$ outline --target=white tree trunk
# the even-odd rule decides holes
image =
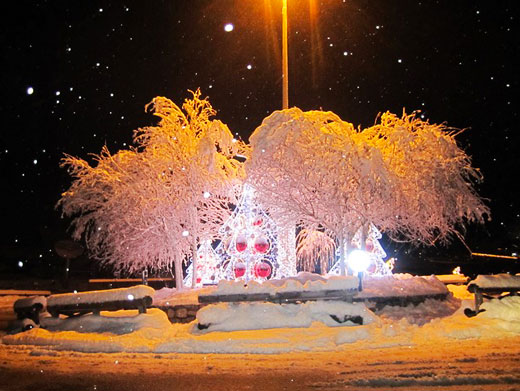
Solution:
[[[192,282],[191,287],[193,290],[196,286],[197,280],[197,264],[198,260],[197,251],[197,241],[194,235],[193,235],[191,247],[192,247]]]
[[[182,259],[180,259],[177,254],[174,259],[175,277],[175,284],[177,291],[180,291],[184,289],[183,275],[182,264]]]
[[[345,249],[345,240],[342,234],[339,238],[340,261],[340,275],[345,277],[346,273],[346,268]]]
[[[361,228],[360,245],[360,249],[364,251],[366,250],[366,243],[368,232],[368,224],[363,224]]]

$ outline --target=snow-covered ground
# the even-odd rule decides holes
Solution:
[[[45,318],[41,321],[47,329],[41,328],[13,335],[0,334],[0,390],[97,390],[126,391],[186,389],[219,390],[241,389],[271,391],[284,389],[313,390],[363,389],[367,391],[384,390],[397,387],[408,390],[517,390],[520,383],[518,372],[520,357],[520,298],[514,296],[486,301],[482,306],[485,311],[472,318],[464,316],[463,309],[474,305],[474,298],[464,285],[447,285],[453,297],[442,301],[430,299],[416,306],[388,306],[374,313],[359,305],[354,306],[341,302],[332,302],[283,307],[259,303],[241,308],[244,304],[226,304],[224,312],[211,305],[199,313],[199,319],[191,324],[171,324],[162,310],[152,308],[145,315],[134,311],[102,312],[100,316],[90,315],[66,319]],[[197,294],[211,294],[216,288],[205,288],[197,291],[177,292],[167,288],[156,292],[154,303],[197,303]],[[427,289],[433,292],[442,288],[435,280],[425,283],[426,278],[401,287],[419,294]],[[361,315],[365,322],[362,326],[348,321],[344,324],[332,323],[331,312],[339,316],[347,312]],[[0,297],[0,315],[12,308],[15,297]],[[214,326],[204,330],[198,330],[197,323],[209,320]],[[391,285],[382,283],[377,290],[380,294],[387,293]],[[247,325],[261,329],[226,331]],[[398,276],[402,281],[409,277]]]
[[[353,342],[368,349],[416,344],[436,340],[442,343],[471,339],[486,339],[520,337],[520,297],[514,296],[487,301],[480,307],[486,311],[473,318],[467,318],[463,312],[464,308],[473,307],[472,296],[464,286],[448,285],[454,296],[446,300],[428,300],[416,306],[398,307],[387,306],[375,313],[366,308],[362,303],[349,304],[344,302],[334,301],[294,304],[250,303],[210,305],[199,311],[197,321],[187,324],[171,324],[164,312],[158,309],[151,309],[145,315],[134,311],[102,312],[100,316],[90,315],[75,318],[63,319],[43,318],[42,325],[46,328],[39,328],[20,333],[1,337],[4,345],[30,345],[56,351],[101,352],[192,353],[278,353],[298,351],[335,351],[348,350]],[[421,281],[410,284],[414,293],[428,291],[435,293],[445,288],[433,280],[428,285]],[[341,320],[346,320],[345,316],[362,316],[363,326],[353,322],[337,323],[331,315]],[[158,291],[156,297],[163,301],[175,301],[175,294]],[[406,278],[402,276],[398,292],[402,292]],[[196,326],[200,323],[210,327],[202,330]]]

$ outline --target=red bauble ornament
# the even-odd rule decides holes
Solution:
[[[245,237],[246,236],[241,235],[237,237],[236,242],[236,248],[238,252],[242,252],[246,250],[247,248],[247,241]]]
[[[241,262],[238,262],[234,264],[233,269],[235,277],[235,278],[239,278],[244,276],[246,271],[246,266],[245,264]]]
[[[257,217],[253,222],[253,226],[258,226],[262,224],[263,222],[263,218],[261,217]]]
[[[256,239],[254,245],[255,250],[259,253],[265,253],[269,250],[270,246],[268,240],[264,237],[260,237]]]
[[[365,246],[365,250],[369,252],[372,252],[374,249],[374,242],[373,244],[372,240],[368,239],[366,242]]]
[[[268,278],[271,274],[272,269],[269,263],[265,262],[260,262],[254,265],[254,272],[256,277],[264,278]]]

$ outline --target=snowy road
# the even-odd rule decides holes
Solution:
[[[351,351],[299,353],[272,355],[137,354],[94,354],[50,351],[43,348],[0,345],[0,390],[39,390],[43,391],[74,390],[147,390],[280,390],[384,390],[392,388],[407,390],[520,390],[520,336],[506,339],[473,339],[443,344],[425,343],[418,345],[367,349],[354,342]]]

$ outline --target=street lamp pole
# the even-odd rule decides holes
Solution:
[[[288,48],[287,29],[288,31],[287,22],[287,0],[283,0],[282,9],[282,65],[282,109],[288,109],[289,105],[288,104]]]

